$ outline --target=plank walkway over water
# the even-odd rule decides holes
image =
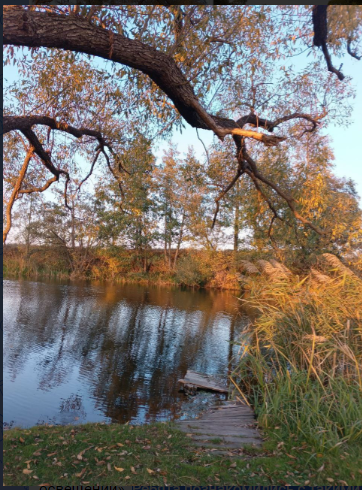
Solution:
[[[198,388],[211,390],[223,393],[228,393],[228,388],[215,378],[213,376],[200,373],[194,371],[188,370],[184,378],[179,380],[178,382],[184,384],[189,385],[193,385]]]
[[[196,446],[201,446],[207,449],[221,453],[229,452],[234,454],[248,444],[257,446],[261,446],[262,440],[257,427],[252,409],[242,402],[230,401],[224,401],[222,405],[212,407],[197,419],[187,420],[180,420],[176,422],[177,428],[186,433]]]

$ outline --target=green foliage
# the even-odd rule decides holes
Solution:
[[[210,263],[203,261],[200,256],[187,255],[181,258],[177,265],[176,274],[176,280],[179,284],[193,287],[197,287],[204,286],[211,277],[212,276],[212,272],[210,267]]]
[[[263,392],[261,399],[259,389],[254,389],[251,398],[254,403],[259,424],[263,427],[271,429],[281,427],[281,432],[287,439],[292,434],[297,434],[299,439],[314,451],[322,452],[334,450],[337,454],[339,446],[357,445],[362,446],[362,391],[357,382],[349,382],[341,377],[331,378],[322,386],[318,380],[308,380],[308,371],[290,372],[286,369],[278,372]]]

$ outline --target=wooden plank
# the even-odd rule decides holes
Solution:
[[[180,426],[181,430],[185,431],[196,432],[208,434],[213,434],[218,433],[222,435],[231,435],[226,432],[231,432],[240,437],[242,437],[245,435],[258,434],[257,430],[252,428],[248,428],[229,426],[222,427],[221,425],[216,427],[212,427],[208,426],[200,427],[191,426],[183,425],[185,426]]]
[[[220,437],[220,442],[218,443],[214,443],[215,447],[219,446],[220,447],[224,446],[222,445],[227,445],[227,443],[233,443],[241,445],[245,442],[245,439],[254,439],[253,437],[249,437],[229,436],[223,436],[225,437]],[[211,439],[216,439],[216,437],[207,437],[203,435],[198,435],[196,434],[192,436],[192,441],[204,441],[210,443]],[[256,438],[259,439],[260,441],[260,438]]]
[[[251,420],[255,421],[254,417],[252,413],[239,414],[233,415],[227,413],[224,415],[217,415],[211,414],[201,418],[203,420]],[[195,419],[198,420],[200,419]]]
[[[198,388],[206,389],[223,393],[228,393],[228,389],[226,386],[222,386],[220,382],[213,377],[212,376],[203,374],[188,370],[184,379],[178,380],[178,383],[195,385]]]
[[[180,423],[181,428],[182,427],[187,427],[198,428],[202,429],[206,427],[207,428],[211,427],[210,428],[214,430],[217,428],[241,428],[246,429],[249,427],[245,427],[243,426],[247,424],[234,423],[230,422],[226,423],[218,422],[220,423],[213,423],[213,424],[205,422],[206,423],[192,423],[188,422],[190,423]]]
[[[221,438],[225,436],[240,436],[241,433],[240,430],[226,430],[214,431],[211,429],[199,430],[191,428],[180,428],[180,430],[186,433],[204,435],[213,438]],[[258,436],[258,432],[244,432],[245,437],[253,437],[257,438]]]
[[[228,449],[240,449],[247,444],[251,444],[257,446],[259,446],[263,443],[259,440],[255,439],[245,439],[242,444],[229,443],[220,445],[216,444],[209,443],[205,443],[201,441],[195,441],[194,445],[197,446],[207,448],[218,448],[223,449],[221,448]]]

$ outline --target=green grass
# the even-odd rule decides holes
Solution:
[[[4,485],[40,485],[115,484],[180,485],[234,484],[321,485],[329,483],[355,485],[362,483],[360,464],[362,454],[360,446],[343,450],[338,454],[310,452],[307,444],[298,442],[293,435],[285,441],[282,429],[277,427],[273,432],[268,432],[269,438],[263,449],[245,449],[240,458],[214,454],[192,445],[189,437],[175,429],[171,423],[158,423],[143,426],[90,424],[74,426],[45,426],[28,429],[12,429],[4,433]],[[124,468],[120,472],[116,468]]]

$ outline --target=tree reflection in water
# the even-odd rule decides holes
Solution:
[[[228,363],[237,347],[229,344],[245,326],[246,318],[237,313],[238,301],[232,292],[194,291],[169,288],[78,283],[62,284],[26,281],[4,281],[4,358],[5,380],[9,397],[4,407],[5,417],[14,411],[10,406],[26,396],[34,399],[34,406],[15,411],[23,425],[32,425],[32,421],[44,415],[62,420],[67,407],[76,407],[71,409],[82,421],[109,420],[123,422],[131,420],[139,422],[173,417],[178,409],[177,403],[185,397],[178,392],[177,380],[189,369],[212,374],[228,375]]]

